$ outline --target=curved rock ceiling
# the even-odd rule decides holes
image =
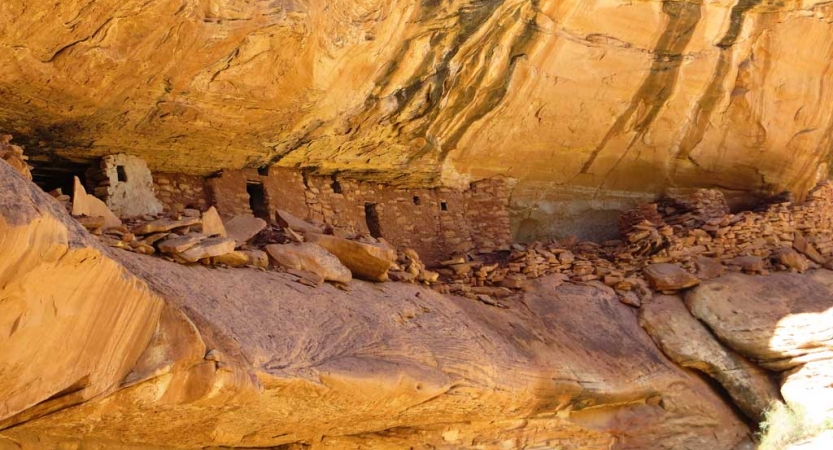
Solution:
[[[0,13],[0,129],[14,133],[37,162],[56,155],[76,161],[120,151],[144,157],[153,169],[205,174],[221,169],[270,164],[312,167],[405,184],[455,184],[500,174],[518,181],[513,192],[514,222],[524,233],[539,234],[542,222],[591,210],[604,210],[671,187],[708,186],[747,192],[803,192],[826,174],[833,126],[833,6],[817,0],[785,1],[481,0],[65,0],[59,1],[3,0]],[[580,197],[581,205],[563,203]]]

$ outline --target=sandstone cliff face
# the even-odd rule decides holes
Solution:
[[[833,123],[829,65],[833,53],[832,6],[824,2],[703,1],[597,2],[543,0],[431,1],[366,0],[350,1],[135,0],[71,1],[35,5],[29,0],[7,0],[0,7],[0,53],[5,63],[0,71],[0,127],[25,138],[29,149],[43,157],[58,155],[78,160],[118,152],[140,155],[155,169],[199,173],[279,162],[413,184],[454,183],[501,174],[519,181],[513,193],[516,226],[531,234],[553,233],[552,218],[567,220],[589,209],[605,211],[671,186],[715,186],[749,192],[806,191],[826,169]]]

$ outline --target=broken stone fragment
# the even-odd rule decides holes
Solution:
[[[712,279],[723,275],[726,271],[725,267],[716,260],[708,257],[698,257],[695,261],[695,266],[697,269],[697,275],[701,280]]]
[[[697,285],[701,282],[698,278],[679,267],[673,264],[666,263],[650,264],[644,269],[644,273],[651,287],[659,291],[676,291],[689,288]]]
[[[157,248],[164,253],[172,254],[181,253],[191,248],[207,237],[202,234],[191,234],[184,236],[179,236],[163,240],[157,243]]]
[[[809,263],[806,258],[791,248],[784,247],[773,252],[772,257],[775,262],[783,265],[800,273],[803,273],[809,269]]]
[[[185,251],[176,255],[177,257],[186,262],[196,262],[203,259],[220,256],[234,251],[235,247],[235,241],[229,238],[207,238]]]
[[[248,257],[248,264],[256,267],[263,268],[267,268],[269,264],[268,254],[264,251],[258,250],[242,250],[241,252]]]
[[[292,230],[301,233],[305,233],[309,232],[323,234],[325,229],[309,223],[283,210],[277,210],[275,214],[275,219],[282,228]]]
[[[743,272],[750,273],[759,273],[765,270],[765,263],[763,259],[755,256],[740,256],[724,261],[724,263],[728,265],[738,266]]]
[[[88,230],[98,229],[104,227],[105,221],[104,217],[96,216],[82,216],[80,217],[76,217],[77,221]]]
[[[210,236],[228,237],[225,227],[215,207],[212,206],[202,214],[202,235]]]
[[[302,244],[273,244],[265,247],[267,253],[275,262],[280,267],[311,272],[321,276],[324,280],[345,283],[349,283],[352,278],[351,271],[335,256],[319,245],[310,243]]]
[[[200,223],[200,218],[187,217],[177,220],[166,218],[158,219],[142,225],[133,229],[133,233],[139,235],[144,235],[154,233],[167,232],[176,229],[196,225]]]
[[[396,259],[396,252],[388,247],[376,244],[362,243],[339,238],[334,236],[313,233],[309,233],[305,235],[309,242],[318,244],[337,257],[352,273],[354,277],[370,281],[388,281],[387,272]]]
[[[251,216],[237,216],[224,223],[227,236],[235,241],[236,247],[240,247],[253,238],[266,227],[267,223],[262,219]]]
[[[826,260],[811,243],[807,241],[802,233],[796,230],[794,237],[793,245],[795,249],[803,254],[812,261],[821,265],[825,264]]]
[[[87,216],[92,217],[94,216],[103,217],[105,222],[105,227],[116,227],[122,224],[121,220],[113,214],[103,201],[93,196],[88,194],[78,178],[74,176],[74,187],[72,209],[72,216]]]
[[[222,264],[226,265],[230,267],[241,267],[249,264],[249,256],[241,251],[236,250],[223,255],[212,258],[212,264]]]

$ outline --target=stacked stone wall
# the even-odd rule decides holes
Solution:
[[[153,173],[154,186],[157,197],[162,204],[165,212],[181,212],[187,208],[203,211],[207,209],[210,202],[205,185],[205,179],[199,176],[171,173]]]

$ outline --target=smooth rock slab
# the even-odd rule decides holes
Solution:
[[[186,262],[196,262],[202,259],[220,256],[234,251],[235,247],[235,241],[229,238],[209,238],[201,241],[197,244],[185,251],[176,255],[176,257],[181,259]]]
[[[187,227],[199,224],[201,222],[200,218],[192,217],[184,217],[178,220],[167,218],[158,219],[147,223],[137,227],[131,231],[135,234],[139,234],[143,235],[148,234],[166,232],[179,228]]]
[[[228,237],[232,239],[236,242],[236,247],[242,246],[250,240],[266,227],[267,223],[262,219],[251,216],[237,216],[224,223],[225,229]]]
[[[351,271],[335,256],[316,243],[306,243],[302,244],[288,244],[282,245],[274,244],[266,246],[266,252],[280,267],[311,272],[321,276],[324,280],[345,283],[349,283],[352,279]]]

